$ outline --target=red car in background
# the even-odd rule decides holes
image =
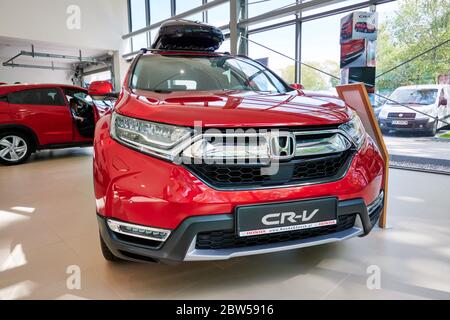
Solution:
[[[38,150],[84,146],[92,145],[95,125],[101,116],[108,112],[108,107],[102,103],[102,108],[99,108],[89,95],[86,89],[79,87],[67,85],[45,84],[20,84],[16,85],[0,85],[0,163],[4,165],[15,165],[23,163],[29,158],[32,153]]]

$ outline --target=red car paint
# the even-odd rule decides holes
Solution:
[[[351,17],[348,19],[342,24],[341,29],[341,41],[343,41],[351,38],[353,33],[353,20]]]
[[[347,42],[341,45],[341,67],[343,67],[354,61],[360,57],[365,51],[365,40],[363,39],[357,39],[355,40],[350,40]]]
[[[363,145],[353,159],[345,176],[340,180],[327,183],[265,189],[243,190],[218,190],[208,185],[182,166],[150,156],[129,148],[115,141],[110,135],[111,115],[100,119],[97,125],[94,144],[94,183],[97,212],[101,220],[107,218],[139,225],[172,230],[177,230],[182,223],[193,217],[211,216],[226,214],[233,215],[237,206],[279,202],[335,196],[340,200],[362,199],[367,206],[378,197],[382,188],[384,176],[384,165],[380,153],[371,138],[367,136]],[[133,70],[133,65],[127,76],[114,112],[126,116],[156,122],[192,127],[195,121],[201,120],[203,128],[314,127],[327,127],[347,123],[350,119],[350,111],[341,100],[335,97],[310,94],[306,95],[301,92],[285,94],[263,94],[252,92],[230,91],[205,91],[160,93],[131,89],[128,84],[128,80]],[[123,248],[119,251],[109,239],[108,247],[122,258]],[[108,232],[102,229],[102,237],[106,237]]]
[[[93,136],[87,137],[80,135],[75,122],[70,111],[67,98],[63,90],[76,90],[87,94],[87,90],[80,87],[65,85],[43,84],[21,84],[17,85],[5,85],[0,87],[0,135],[3,132],[20,132],[24,133],[29,137],[33,151],[41,149],[92,144]],[[49,89],[56,90],[60,96],[60,105],[48,104],[32,104],[14,103],[7,98],[12,94],[36,89]],[[97,108],[93,108],[94,120],[96,123],[100,117]]]
[[[111,93],[113,91],[113,87],[110,81],[96,81],[92,83],[89,88],[89,95],[94,96],[98,95],[100,92],[100,95],[105,92]]]
[[[370,33],[374,33],[376,31],[376,27],[372,24],[365,22],[359,22],[355,24],[355,30],[358,32]]]

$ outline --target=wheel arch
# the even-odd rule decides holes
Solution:
[[[39,142],[38,138],[36,134],[32,129],[28,127],[23,125],[9,124],[4,124],[0,125],[0,133],[5,132],[18,132],[26,134],[31,139],[32,145],[32,152],[36,151],[39,147]]]

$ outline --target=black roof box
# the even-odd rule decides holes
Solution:
[[[155,41],[152,46],[152,49],[169,50],[209,51],[216,51],[220,46],[224,40],[224,36],[220,29],[203,23],[186,20],[173,20],[162,23]]]

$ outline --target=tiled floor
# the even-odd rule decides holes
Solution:
[[[94,205],[91,166],[91,149],[74,149],[72,150],[45,152],[26,164],[18,167],[0,167],[0,299],[126,299],[130,298],[141,299],[244,299],[248,298],[261,299],[409,299],[450,298],[450,177],[437,175],[395,170],[391,170],[389,221],[392,229],[374,231],[369,237],[295,251],[244,258],[221,262],[184,263],[177,266],[125,263],[114,265],[103,260],[99,247]],[[368,277],[367,271],[370,266],[381,270],[381,290],[369,290],[366,284]],[[67,273],[69,266],[79,266],[81,273],[81,290],[69,290],[67,284],[73,284],[71,274]]]

